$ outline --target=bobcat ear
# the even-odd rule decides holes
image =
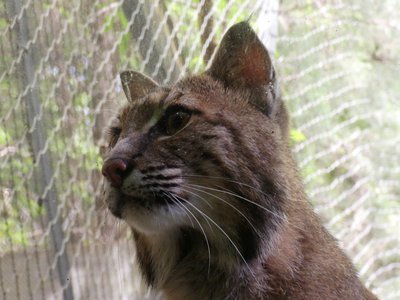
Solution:
[[[129,102],[134,102],[135,100],[143,97],[158,86],[158,84],[150,78],[138,72],[127,70],[120,73],[121,84],[125,94]]]
[[[274,115],[279,106],[274,102],[279,102],[279,89],[277,85],[275,72],[269,55],[267,50],[247,22],[242,22],[233,26],[227,31],[222,40],[216,54],[211,66],[207,73],[214,78],[223,82],[226,87],[237,89],[246,89],[250,94],[250,102],[261,111],[268,115]]]

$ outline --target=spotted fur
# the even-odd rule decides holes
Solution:
[[[204,74],[188,77],[169,87],[160,87],[148,77],[132,71],[122,72],[123,87],[129,101],[115,120],[110,131],[110,145],[105,157],[103,172],[109,181],[106,185],[106,201],[112,213],[130,225],[136,245],[138,260],[143,277],[155,290],[163,292],[166,299],[369,299],[375,298],[360,282],[350,261],[337,244],[334,238],[324,229],[307,200],[288,144],[289,123],[285,106],[280,97],[275,73],[267,51],[247,23],[239,23],[231,28],[224,37],[211,67]]]

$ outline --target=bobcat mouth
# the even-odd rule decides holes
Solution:
[[[128,195],[126,195],[121,192],[120,191],[118,196],[108,207],[111,213],[116,217],[123,220],[123,214],[124,210],[129,209],[145,209],[150,210],[156,208],[154,207],[159,207],[169,205],[173,205],[174,203],[170,198],[161,194],[145,195],[140,197]]]
[[[122,212],[125,205],[124,200],[120,199],[116,201],[115,202],[113,205],[108,205],[108,207],[111,213],[116,217],[120,219],[122,219]]]

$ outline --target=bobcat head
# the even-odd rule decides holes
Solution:
[[[280,99],[275,74],[268,53],[248,24],[244,22],[232,27],[225,35],[210,69],[201,75],[185,78],[171,87],[162,87],[146,76],[132,71],[126,71],[121,74],[122,85],[129,102],[115,119],[110,129],[109,149],[103,167],[103,173],[107,180],[107,202],[112,213],[141,233],[158,233],[176,228],[190,228],[208,236],[221,235],[222,229],[235,244],[244,258],[248,257],[249,248],[256,249],[256,236],[260,230],[272,230],[281,216],[281,209],[286,180],[280,171],[285,164],[280,153],[286,150],[288,121],[283,103]],[[210,226],[212,233],[206,232]]]

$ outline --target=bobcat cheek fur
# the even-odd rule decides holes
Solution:
[[[110,129],[110,146],[105,156],[103,172],[106,178],[106,201],[112,213],[130,224],[137,249],[138,260],[142,274],[149,285],[170,299],[376,299],[359,280],[350,261],[337,244],[335,240],[324,228],[308,202],[288,144],[288,114],[279,93],[275,71],[267,51],[248,24],[244,22],[232,26],[222,40],[211,67],[204,74],[188,77],[169,87],[161,87],[148,77],[132,71],[126,71],[121,74],[122,85],[129,102],[121,111]]]

